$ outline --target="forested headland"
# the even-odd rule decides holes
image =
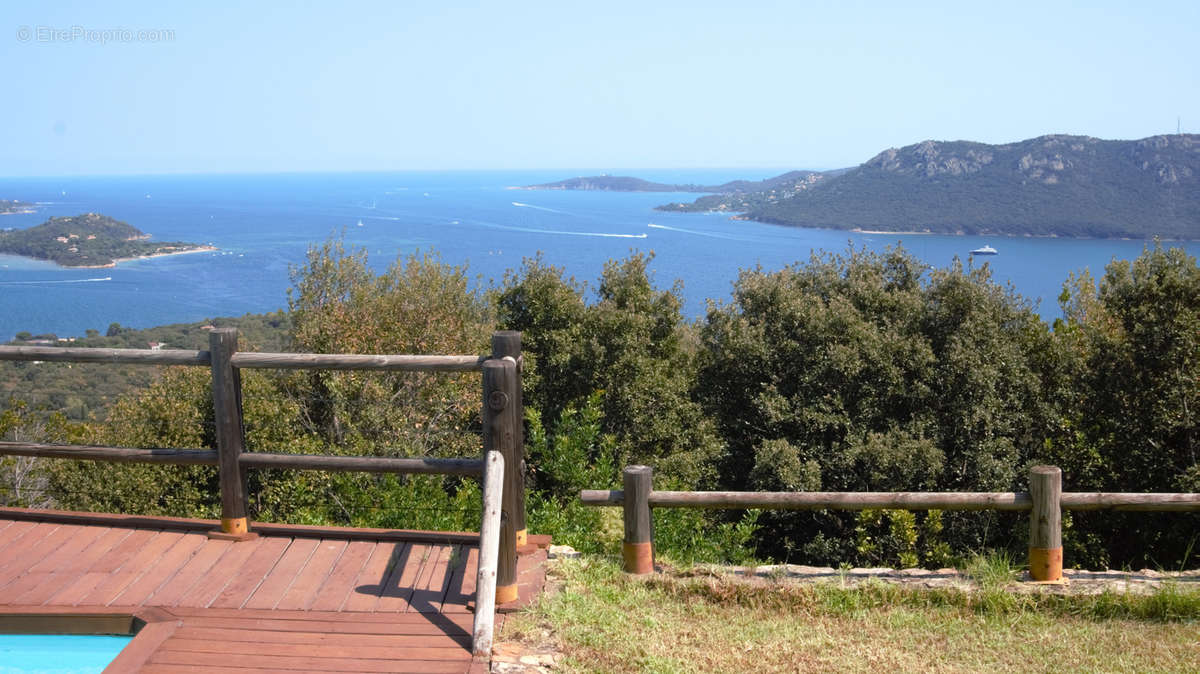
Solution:
[[[783,225],[848,230],[950,234],[1200,240],[1200,134],[1173,134],[1134,140],[1106,140],[1083,136],[1049,135],[1006,144],[929,140],[899,148],[888,148],[857,167],[827,171],[793,171],[761,181],[737,181],[711,186],[657,184],[630,177],[595,176],[533,186],[529,189],[593,189],[635,191],[712,191],[694,201],[663,204],[657,210],[683,212],[720,212],[736,214],[735,218]]]
[[[15,255],[50,261],[63,266],[76,267],[111,267],[121,260],[215,249],[209,246],[180,242],[149,242],[149,235],[126,223],[95,212],[68,217],[52,217],[43,223],[29,228],[0,231],[0,253]]]
[[[293,270],[287,312],[250,321],[281,340],[248,335],[246,348],[349,353],[486,353],[494,329],[521,330],[524,342],[529,529],[586,550],[614,553],[620,545],[619,513],[579,506],[578,489],[617,488],[622,465],[652,464],[659,489],[922,491],[1024,491],[1029,466],[1046,462],[1062,467],[1064,491],[1200,492],[1200,266],[1182,250],[1154,245],[1138,257],[1064,279],[1063,318],[1047,325],[1024,298],[992,280],[987,265],[929,269],[904,250],[824,252],[780,270],[743,270],[730,297],[693,323],[682,316],[680,288],[656,282],[650,254],[610,261],[593,286],[575,280],[539,256],[488,288],[474,287],[466,269],[427,255],[401,258],[381,274],[371,270],[365,254],[333,240],[311,249],[306,263]],[[251,451],[415,456],[474,456],[480,451],[478,376],[243,371],[247,447]],[[815,564],[944,566],[980,550],[999,549],[1024,557],[1026,514],[990,512],[715,512],[656,510],[657,548],[672,559],[756,559]],[[478,527],[478,487],[469,479],[270,471],[250,471],[253,517],[261,520],[463,530]],[[204,447],[214,445],[208,372],[195,368],[156,370],[151,382],[83,415],[22,399],[19,379],[0,422],[4,436],[136,447]],[[5,458],[0,476],[0,502],[115,512],[214,517],[219,509],[216,470]],[[1063,515],[1067,563],[1091,567],[1193,567],[1200,520],[1195,514],[1079,512]],[[203,348],[204,326],[196,326],[169,346]],[[111,336],[92,335],[84,344],[107,345],[126,334],[118,325]]]

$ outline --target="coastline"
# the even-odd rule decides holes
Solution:
[[[64,265],[48,259],[9,253],[4,254],[25,259],[50,263],[61,269],[95,269],[116,268],[119,263],[162,257],[220,250],[217,246],[201,245],[182,250],[177,250],[130,257],[116,258],[109,263],[96,265]]]
[[[101,265],[77,265],[65,266],[65,268],[98,269],[103,268],[115,268],[120,263],[162,257],[195,253],[217,251],[219,248],[207,245],[203,245],[183,250],[156,253],[138,256],[119,258],[115,258],[112,262]]]

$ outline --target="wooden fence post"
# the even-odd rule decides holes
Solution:
[[[494,358],[512,357],[516,366],[515,400],[509,409],[514,418],[514,445],[512,456],[506,455],[506,459],[511,460],[515,459],[515,463],[506,463],[506,484],[513,485],[516,497],[512,514],[517,546],[525,546],[528,542],[525,502],[525,486],[524,482],[526,470],[523,429],[523,385],[522,372],[523,364],[521,352],[522,348],[521,333],[517,331],[498,331],[492,334],[492,349]]]
[[[483,502],[476,584],[476,606],[473,627],[472,652],[474,657],[490,657],[494,632],[495,591],[497,579],[498,537],[501,524],[501,501],[503,489],[503,457],[499,451],[489,451],[485,456],[481,490]]]
[[[210,347],[215,428],[221,495],[221,536],[240,540],[249,537],[246,502],[245,473],[239,462],[244,445],[240,372],[232,366],[232,358],[237,349],[238,333],[237,328],[221,328],[210,331]]]
[[[649,497],[652,487],[652,468],[642,465],[626,466],[623,473],[624,493],[623,505],[624,523],[624,538],[623,549],[624,571],[634,574],[644,574],[654,572],[653,525],[649,503]]]
[[[519,465],[519,460],[514,456],[516,433],[511,412],[515,402],[516,364],[512,359],[490,359],[483,364],[483,417],[484,457],[491,451],[498,451],[504,458],[504,479],[501,509],[495,600],[498,605],[515,600],[517,596],[515,513],[517,506],[518,484],[514,484],[514,475],[520,475],[519,471],[510,470],[511,466]]]
[[[1063,563],[1061,533],[1061,470],[1054,466],[1034,466],[1030,471],[1030,493],[1032,504],[1030,527],[1029,557],[1030,573],[1033,581],[1061,581]]]

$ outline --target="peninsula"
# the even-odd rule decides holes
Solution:
[[[755,183],[743,181],[682,191],[712,192],[693,201],[659,205],[658,210],[680,212],[727,212],[734,218],[792,226],[875,232],[1071,237],[1081,238],[1200,239],[1200,134],[1173,134],[1134,140],[1106,140],[1083,136],[1050,135],[999,145],[965,141],[928,141],[884,151],[857,167],[832,171],[795,171]],[[596,182],[596,177],[530,187],[536,189],[576,189],[575,181]],[[615,178],[586,189],[621,189]]]
[[[26,214],[35,212],[36,206],[34,204],[17,200],[12,200],[0,199],[0,215],[15,214]]]
[[[116,266],[118,262],[141,258],[214,250],[214,247],[180,242],[149,242],[150,236],[128,224],[100,214],[88,213],[70,217],[52,217],[42,224],[22,230],[0,231],[0,253],[51,261],[62,266],[96,268]]]

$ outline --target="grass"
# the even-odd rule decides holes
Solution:
[[[907,588],[879,583],[852,588],[832,584],[806,585],[665,574],[644,578],[627,577],[611,560],[594,558],[560,563],[552,572],[561,590],[543,598],[527,612],[510,617],[504,628],[504,639],[535,638],[547,629],[558,639],[566,672],[797,672],[820,671],[873,672],[1192,672],[1200,670],[1200,593],[1168,586],[1155,595],[1104,594],[1096,596],[1027,595],[1004,592],[1000,586],[1012,576],[1003,559],[974,560],[969,571],[982,582],[980,592]]]

